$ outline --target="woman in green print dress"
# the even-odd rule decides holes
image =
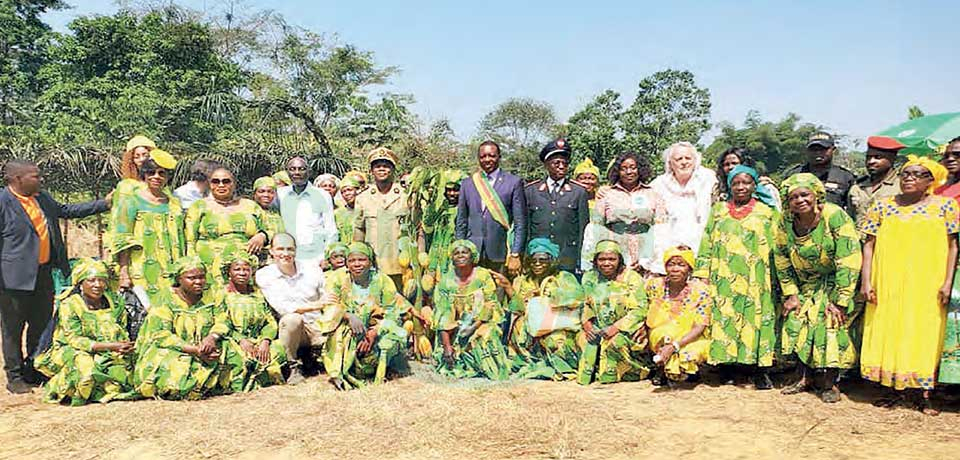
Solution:
[[[586,300],[581,317],[586,343],[582,351],[578,369],[578,381],[582,384],[588,384],[595,380],[601,383],[614,383],[624,381],[636,381],[646,378],[650,370],[650,360],[646,351],[647,343],[645,321],[648,309],[643,277],[625,264],[620,244],[611,240],[602,240],[596,244],[593,260],[593,268],[584,275],[582,284]]]
[[[854,297],[862,261],[859,238],[854,222],[840,207],[825,201],[825,187],[813,174],[803,173],[789,177],[782,184],[784,199],[788,210],[781,221],[777,234],[776,269],[784,298],[783,307],[784,319],[781,332],[781,352],[785,355],[795,354],[799,361],[801,379],[797,383],[782,390],[782,394],[795,394],[817,386],[823,402],[833,403],[840,400],[838,385],[839,370],[852,368],[856,363],[857,351],[850,338],[848,318],[852,318],[855,310]]]
[[[166,187],[177,161],[163,151],[155,149],[150,152],[151,157],[140,166],[140,176],[145,184],[130,195],[117,197],[111,212],[113,234],[111,251],[119,266],[118,273],[120,289],[142,288],[147,295],[147,299],[151,304],[158,293],[167,291],[171,285],[165,274],[175,261],[184,255],[185,245],[183,230],[184,217],[179,200],[168,193]]]
[[[582,313],[583,291],[576,277],[571,273],[559,270],[557,261],[560,253],[559,246],[546,238],[534,238],[527,245],[528,258],[524,274],[516,278],[512,284],[502,275],[494,273],[494,278],[510,299],[509,310],[514,316],[508,340],[508,351],[513,363],[513,372],[521,377],[534,378],[550,378],[556,380],[572,380],[576,378],[580,352],[578,343],[579,317]],[[551,308],[562,308],[568,315],[577,317],[577,329],[555,329],[535,338],[528,329],[528,305],[533,297],[550,300]]]
[[[209,181],[211,192],[209,196],[192,204],[187,211],[185,222],[185,233],[188,255],[198,255],[207,267],[221,267],[223,260],[234,252],[245,252],[252,255],[259,255],[270,237],[265,222],[264,212],[256,202],[236,196],[236,179],[230,171],[224,168],[219,168],[211,173]],[[223,278],[215,276],[212,271],[208,272],[208,289],[215,291],[223,286]]]
[[[67,402],[71,405],[82,405],[91,401],[104,403],[113,400],[135,399],[137,395],[132,390],[131,379],[134,363],[133,344],[129,339],[126,329],[126,311],[122,303],[108,288],[109,271],[104,263],[90,259],[80,259],[70,273],[75,286],[63,294],[58,309],[58,321],[55,329],[51,348],[36,358],[35,368],[50,379],[43,387],[45,401],[54,403]]]
[[[345,268],[333,271],[326,289],[336,298],[344,313],[341,323],[330,336],[323,350],[323,364],[332,385],[338,390],[364,386],[369,379],[376,383],[382,383],[388,370],[406,372],[404,349],[406,343],[407,333],[399,323],[407,302],[398,293],[392,280],[374,267],[375,256],[369,245],[363,242],[354,242],[348,248]]]
[[[509,375],[510,365],[501,337],[500,325],[504,312],[497,298],[495,281],[488,270],[478,266],[479,253],[475,245],[467,240],[457,240],[450,245],[450,257],[454,268],[442,275],[434,293],[435,308],[433,322],[440,341],[434,352],[438,373],[455,377],[484,377],[494,380],[505,380]]]
[[[728,201],[714,204],[701,243],[693,276],[706,281],[715,289],[716,295],[710,333],[712,339],[708,362],[713,365],[720,365],[726,381],[731,382],[732,373],[736,367],[753,369],[755,389],[764,390],[774,388],[766,370],[773,366],[776,343],[776,319],[771,272],[775,229],[780,216],[773,206],[773,200],[763,189],[757,190],[758,173],[754,169],[744,165],[737,165],[727,176],[730,197]]]
[[[135,389],[145,397],[163,399],[200,399],[210,395],[230,393],[231,389],[231,377],[236,374],[228,363],[242,359],[224,336],[230,331],[225,313],[213,304],[205,301],[203,296],[208,274],[203,263],[197,256],[186,256],[176,262],[170,274],[175,280],[174,287],[165,295],[158,296],[158,302],[151,307],[136,343],[137,361],[133,378]]]
[[[254,193],[254,201],[259,205],[263,212],[263,226],[267,234],[271,236],[285,231],[279,210],[273,208],[273,204],[275,200],[277,185],[275,179],[269,176],[264,176],[255,180],[253,185]],[[259,259],[261,263],[265,263],[269,258],[269,240],[264,246],[259,255]]]
[[[271,385],[285,383],[280,369],[286,363],[286,353],[281,344],[276,341],[278,334],[278,325],[261,293],[254,287],[253,274],[258,265],[256,257],[238,251],[223,263],[222,269],[226,280],[225,287],[217,304],[220,310],[225,314],[228,329],[227,338],[240,349],[239,354],[244,359],[231,365],[233,373],[230,386],[233,391],[247,391]]]

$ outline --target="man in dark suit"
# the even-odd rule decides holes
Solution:
[[[38,167],[33,163],[12,159],[3,167],[8,186],[0,191],[0,328],[8,391],[15,393],[31,392],[31,384],[37,382],[30,357],[51,317],[54,291],[51,269],[59,269],[65,276],[69,275],[69,264],[59,225],[59,218],[79,218],[106,211],[109,207],[107,199],[74,205],[60,204],[40,188],[42,178]],[[24,358],[21,339],[25,325],[27,329],[26,349],[28,358]]]
[[[481,170],[462,180],[456,222],[456,239],[468,239],[476,245],[480,253],[480,266],[502,273],[505,265],[508,273],[515,274],[520,271],[520,256],[524,247],[526,232],[526,207],[522,179],[500,169],[499,164],[501,156],[499,145],[492,141],[486,141],[478,147],[478,160]],[[513,239],[508,248],[508,229],[512,229]]]
[[[559,266],[561,270],[580,275],[580,260],[581,248],[585,228],[589,221],[588,193],[584,187],[566,178],[571,155],[569,144],[562,137],[549,143],[540,151],[539,158],[543,163],[548,174],[546,178],[528,184],[525,189],[525,194],[528,212],[528,232],[527,241],[537,238],[548,238],[560,247]]]

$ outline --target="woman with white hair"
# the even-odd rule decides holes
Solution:
[[[668,229],[664,233],[669,240],[657,245],[661,248],[667,248],[683,245],[695,249],[700,247],[700,241],[709,217],[712,203],[712,192],[717,180],[715,172],[701,164],[701,154],[694,145],[688,142],[679,142],[671,145],[662,154],[665,167],[665,173],[657,177],[651,184],[652,189],[664,199],[669,217],[667,224]],[[663,258],[658,256],[655,260]]]
[[[321,174],[316,177],[314,181],[315,186],[328,192],[333,200],[336,196],[340,185],[338,177],[332,174],[327,173],[325,174]]]

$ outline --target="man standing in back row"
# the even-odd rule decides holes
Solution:
[[[526,205],[522,179],[500,169],[501,154],[499,145],[492,141],[485,141],[478,147],[478,161],[480,169],[462,181],[456,221],[456,239],[468,239],[477,247],[480,254],[479,266],[502,273],[506,270],[511,275],[517,274],[521,268],[520,255],[524,248],[526,232]]]
[[[794,166],[785,172],[784,177],[788,177],[800,173],[813,173],[823,184],[826,191],[826,200],[843,208],[849,216],[855,216],[856,211],[850,197],[850,190],[856,182],[856,177],[848,170],[840,166],[833,164],[833,156],[837,152],[835,138],[828,133],[820,131],[813,134],[809,139],[806,147],[807,163]]]
[[[401,225],[405,222],[408,212],[404,188],[395,181],[398,158],[394,152],[386,148],[380,147],[371,151],[366,157],[374,184],[357,195],[355,204],[354,231],[353,240],[365,242],[373,248],[376,261],[376,269],[389,276],[394,282],[399,291],[403,288],[401,281],[402,269],[399,260],[399,240],[401,236]]]
[[[588,193],[584,187],[567,179],[571,152],[569,145],[566,140],[561,138],[548,143],[540,152],[539,157],[543,163],[547,172],[547,177],[528,184],[525,189],[525,195],[528,214],[528,241],[538,238],[547,238],[560,247],[559,268],[579,276],[581,245],[583,241],[584,230],[589,221]]]

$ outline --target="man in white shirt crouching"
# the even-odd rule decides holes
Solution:
[[[291,371],[286,384],[295,385],[305,380],[302,371],[302,362],[298,358],[297,352],[302,347],[320,347],[325,343],[329,334],[340,321],[332,316],[342,315],[338,308],[330,308],[336,305],[334,296],[326,293],[324,289],[324,276],[319,266],[296,263],[296,242],[289,233],[277,233],[271,242],[270,251],[273,263],[258,270],[255,275],[256,283],[270,306],[279,316],[279,341],[285,347]]]

